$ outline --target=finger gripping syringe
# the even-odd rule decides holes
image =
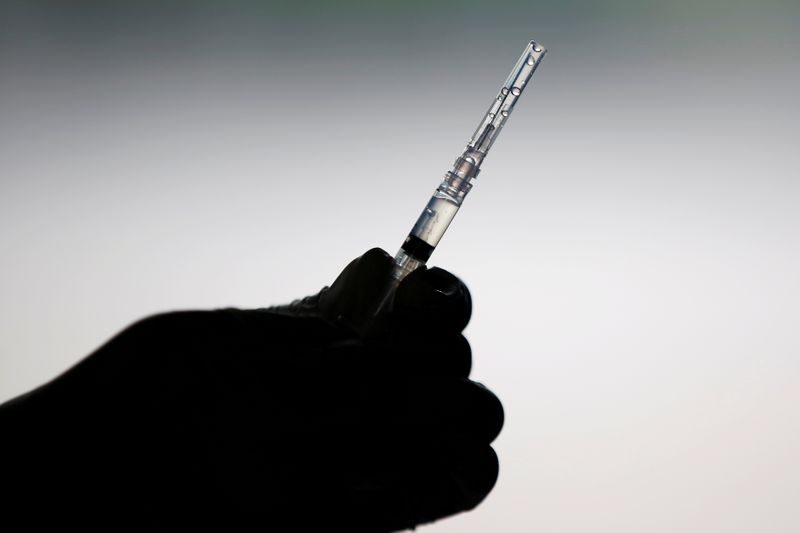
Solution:
[[[457,158],[421,214],[395,257],[395,265],[392,273],[395,286],[408,274],[424,264],[429,258],[456,214],[464,199],[471,189],[478,174],[483,161],[514,108],[517,101],[529,83],[532,76],[546,52],[545,48],[532,40],[526,47],[516,64],[472,136],[462,154]]]

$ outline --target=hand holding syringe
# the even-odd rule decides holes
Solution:
[[[532,40],[525,49],[461,155],[456,160],[433,195],[395,257],[395,266],[392,273],[394,283],[380,308],[385,308],[390,302],[394,290],[403,278],[426,262],[429,258],[457,212],[478,174],[483,161],[511,113],[517,101],[545,54],[547,49]]]

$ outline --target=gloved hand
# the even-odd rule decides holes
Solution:
[[[377,248],[353,261],[328,289],[290,305],[268,309],[177,312],[157,315],[134,324],[55,381],[0,407],[3,458],[12,458],[4,485],[12,491],[1,500],[31,523],[46,526],[77,524],[84,530],[136,530],[387,531],[403,529],[475,507],[492,488],[497,476],[497,458],[489,445],[502,428],[503,408],[495,396],[484,387],[467,379],[471,364],[470,346],[461,334],[470,317],[471,301],[467,288],[456,277],[438,268],[416,270],[398,286],[392,311],[373,319],[372,313],[386,286],[393,259]]]

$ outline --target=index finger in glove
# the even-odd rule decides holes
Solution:
[[[372,320],[391,285],[391,273],[394,263],[392,257],[381,248],[373,248],[354,260],[346,267],[329,288],[320,293],[319,310],[325,318],[335,323],[346,326],[356,331],[362,331]]]

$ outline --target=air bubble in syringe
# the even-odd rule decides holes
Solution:
[[[522,93],[521,92],[520,88],[516,87],[513,87],[511,90],[512,95],[517,96],[518,96]]]
[[[534,57],[528,57],[527,62],[528,65],[533,65],[535,62],[536,61],[532,58]]]

